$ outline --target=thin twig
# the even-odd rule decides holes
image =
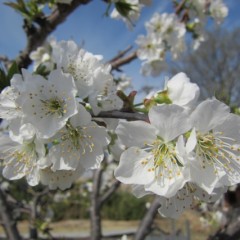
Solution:
[[[130,120],[137,120],[148,121],[148,119],[147,115],[138,113],[132,113],[120,111],[104,111],[106,112],[101,112],[97,115],[94,115],[92,112],[92,116],[95,118],[114,118]]]
[[[128,46],[125,50],[119,52],[115,57],[108,61],[109,65],[110,64],[116,61],[121,58],[125,55],[126,55],[127,51],[128,53],[132,48],[132,46]]]
[[[135,51],[133,52],[124,58],[121,58],[111,63],[112,67],[112,70],[119,70],[117,71],[121,70],[119,69],[120,67],[129,63],[136,59],[137,59],[137,51]]]
[[[101,196],[100,201],[100,205],[103,205],[112,195],[120,186],[121,184],[117,179],[106,192]]]
[[[137,240],[144,240],[146,236],[150,233],[152,229],[152,225],[154,221],[158,209],[161,205],[157,196],[156,196],[151,204],[150,208],[149,208],[141,222],[139,227],[137,231],[134,239]]]

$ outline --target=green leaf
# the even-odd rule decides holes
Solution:
[[[0,91],[1,91],[7,86],[6,82],[7,84],[7,77],[5,72],[3,68],[0,67]]]
[[[8,71],[7,78],[8,83],[10,83],[10,81],[14,74],[19,74],[20,72],[18,66],[16,62],[12,62],[14,63],[12,64]]]

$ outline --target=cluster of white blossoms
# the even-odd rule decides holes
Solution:
[[[228,106],[214,98],[205,100],[196,106],[199,94],[199,90],[196,84],[191,83],[185,74],[180,73],[168,82],[166,87],[162,92],[166,98],[161,98],[161,92],[156,93],[151,100],[157,99],[150,106],[148,117],[149,121],[120,122],[116,130],[119,140],[124,144],[127,149],[121,155],[118,167],[115,171],[115,177],[121,182],[133,185],[133,194],[139,197],[149,194],[155,194],[159,196],[159,200],[161,204],[159,211],[163,216],[177,218],[185,208],[193,207],[196,199],[207,202],[216,201],[227,188],[229,186],[240,183],[240,117],[231,113]],[[169,104],[159,104],[160,99]]]
[[[114,172],[115,177],[121,182],[132,185],[134,195],[140,197],[149,194],[158,195],[162,207],[158,210],[162,215],[175,218],[185,209],[194,206],[196,199],[207,202],[215,201],[226,191],[227,187],[240,183],[240,117],[231,113],[228,106],[214,98],[198,103],[200,88],[183,73],[178,74],[166,82],[164,89],[151,94],[147,96],[142,107],[148,113],[146,121],[132,121],[108,119],[103,119],[92,117],[103,111],[120,110],[124,102],[116,95],[117,87],[110,72],[112,68],[107,64],[103,64],[100,56],[94,55],[82,49],[72,41],[52,42],[46,53],[37,50],[31,56],[48,67],[48,74],[41,75],[22,69],[22,73],[13,75],[9,86],[0,93],[0,117],[8,122],[8,133],[4,132],[0,135],[0,157],[3,161],[3,176],[8,179],[15,180],[25,177],[30,186],[35,186],[40,182],[52,189],[65,189],[70,187],[72,183],[89,170],[99,168],[104,157],[111,153],[115,159],[119,159],[119,163]],[[45,58],[40,55],[47,54]]]
[[[147,36],[141,35],[135,40],[139,47],[137,54],[140,59],[144,61],[142,65],[142,69],[141,71],[143,75],[147,75],[158,76],[162,70],[165,65],[165,56],[167,49],[171,52],[174,59],[178,57],[179,53],[185,50],[185,34],[186,30],[184,24],[179,22],[179,20],[175,14],[171,14],[163,13],[164,14],[155,13],[148,23],[147,21],[145,25],[147,32]]]
[[[177,15],[173,13],[170,14],[166,13],[161,14],[159,13],[154,13],[150,20],[145,23],[147,34],[138,36],[136,42],[138,46],[137,55],[143,61],[142,66],[141,73],[146,76],[158,76],[166,66],[165,61],[167,52],[171,53],[172,59],[177,59],[186,48],[185,44],[187,31],[193,33],[194,43],[193,49],[197,49],[201,42],[205,40],[204,28],[207,20],[206,16],[210,16],[214,18],[218,24],[228,15],[228,8],[223,4],[221,0],[213,0],[209,1],[203,0],[190,0],[185,2],[184,7],[188,12],[188,21],[181,21]]]
[[[204,27],[207,21],[207,16],[211,17],[215,20],[217,24],[220,24],[228,14],[228,9],[226,5],[224,4],[222,0],[212,0],[208,1],[204,0],[193,0],[189,2],[188,11],[189,9],[189,16],[191,20],[188,25],[191,31],[193,28],[194,30],[195,39],[193,43],[193,48],[196,49],[200,46],[201,42],[205,41],[206,40],[206,36],[205,32]]]
[[[1,134],[1,141],[0,154],[3,161],[3,176],[11,180],[19,179],[25,177],[30,185],[34,186],[41,182],[53,189],[58,187],[64,189],[71,186],[72,182],[89,169],[99,168],[104,156],[104,151],[110,140],[105,128],[97,125],[87,110],[91,109],[94,114],[107,110],[120,109],[123,103],[116,94],[117,89],[110,71],[110,66],[102,63],[99,56],[94,55],[81,49],[72,41],[64,41],[59,43],[55,42],[51,47],[51,54],[50,58],[55,69],[50,69],[47,78],[37,74],[32,74],[23,69],[21,74],[15,74],[11,80],[11,85],[3,90],[0,96],[0,117],[8,122],[8,128],[9,134]]]

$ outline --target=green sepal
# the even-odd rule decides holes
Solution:
[[[165,104],[163,103],[167,104],[171,104],[172,102],[169,97],[168,95],[168,91],[166,90],[159,92],[155,98],[154,99],[155,102],[159,104]]]

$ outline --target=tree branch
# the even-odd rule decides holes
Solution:
[[[100,202],[101,207],[112,195],[120,186],[121,185],[121,181],[120,183],[117,179],[108,190],[103,194],[99,200]]]
[[[121,58],[128,52],[132,49],[132,46],[127,47],[125,50],[119,52],[115,57],[108,61],[109,65],[110,64],[116,61]]]
[[[124,58],[121,58],[116,60],[112,62],[111,61],[112,69],[113,70],[115,70],[120,71],[119,67],[120,67],[129,63],[137,58],[137,51],[135,51],[133,52]]]
[[[142,221],[141,222],[139,227],[135,235],[135,240],[144,240],[146,236],[150,233],[152,229],[152,225],[156,215],[158,209],[161,205],[157,196],[156,196],[147,212],[146,213]]]
[[[115,110],[113,111],[106,111],[101,112],[97,115],[95,115],[92,113],[91,113],[94,118],[114,118],[130,120],[137,120],[148,121],[148,116],[144,114],[136,113],[138,112],[133,113],[120,111],[115,111]]]
[[[27,43],[26,47],[19,55],[16,59],[17,65],[18,63],[19,68],[26,68],[30,65],[32,61],[29,57],[30,53],[38,47],[42,45],[45,41],[48,35],[54,31],[58,25],[65,21],[68,16],[78,7],[81,5],[89,3],[92,0],[73,0],[71,4],[70,5],[64,4],[58,4],[57,8],[47,17],[46,18],[42,18],[42,23],[41,23],[39,28],[33,27],[34,26],[27,27],[26,34],[27,32]],[[31,31],[28,30],[31,29]]]

